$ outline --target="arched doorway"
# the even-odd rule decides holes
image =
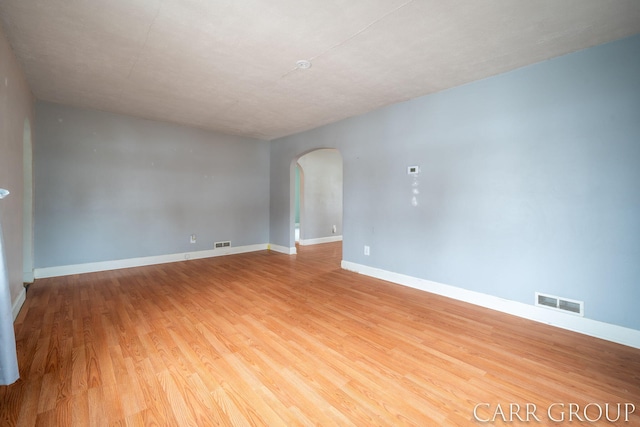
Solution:
[[[298,237],[295,243],[304,246],[331,242],[342,241],[343,193],[343,163],[341,153],[336,149],[318,149],[305,153],[294,160],[295,164],[294,173],[291,179],[295,180],[294,217],[291,222],[293,228],[292,232]]]

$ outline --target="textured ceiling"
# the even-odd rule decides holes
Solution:
[[[270,139],[302,131],[391,104],[446,89],[577,50],[640,33],[640,0],[625,0],[227,0],[0,0],[0,15],[5,32],[38,99],[156,119],[257,138]],[[313,66],[306,71],[294,68],[298,59],[311,59]]]

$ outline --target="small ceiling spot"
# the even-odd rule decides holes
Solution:
[[[296,63],[296,67],[299,69],[309,69],[311,66],[311,62],[307,60],[298,60]]]

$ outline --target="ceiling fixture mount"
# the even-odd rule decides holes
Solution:
[[[296,68],[301,69],[309,69],[311,66],[311,62],[307,60],[298,60],[296,63]]]

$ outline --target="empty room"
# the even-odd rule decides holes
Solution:
[[[249,1],[193,0],[0,0],[0,426],[295,426],[640,425],[640,2],[633,0],[457,0]]]

